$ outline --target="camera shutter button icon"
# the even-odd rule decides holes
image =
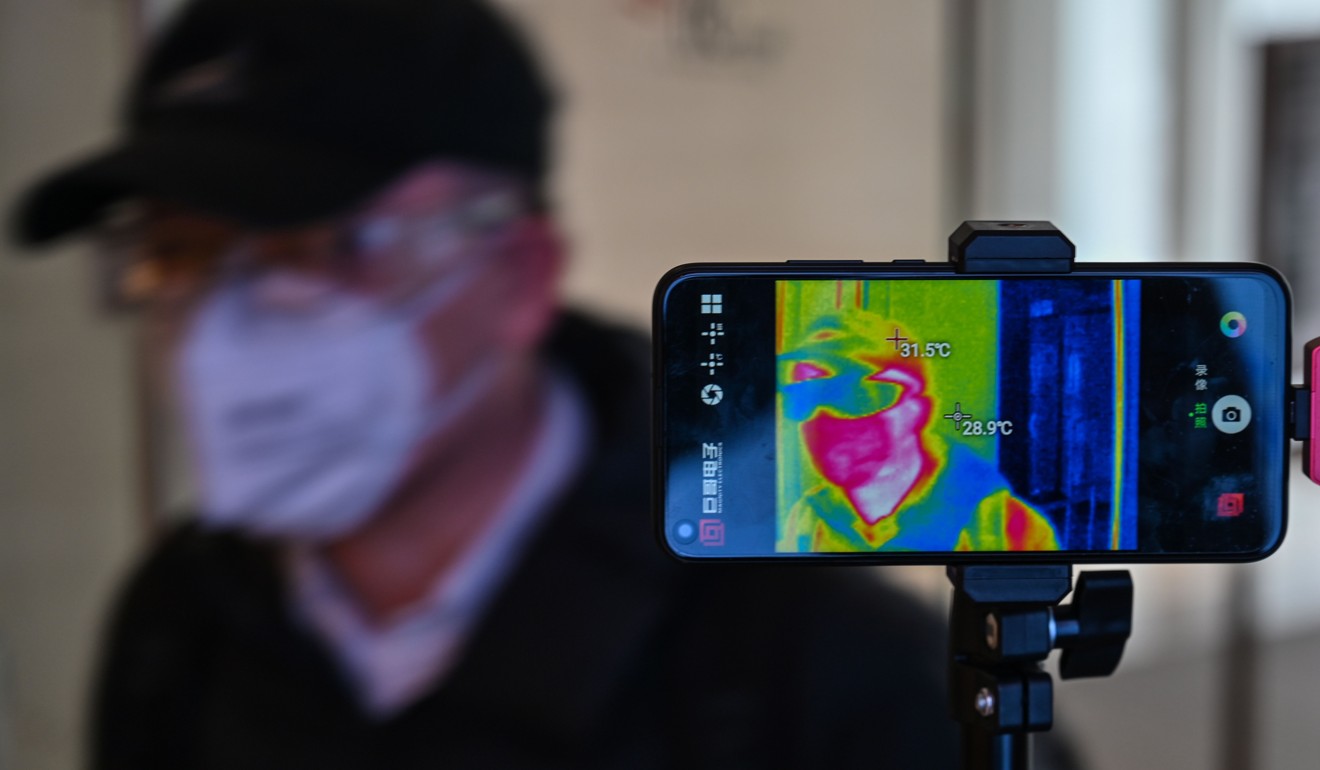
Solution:
[[[1227,395],[1216,401],[1211,411],[1211,415],[1214,426],[1223,433],[1232,434],[1238,433],[1245,429],[1250,423],[1252,414],[1250,404],[1243,398],[1236,395]]]

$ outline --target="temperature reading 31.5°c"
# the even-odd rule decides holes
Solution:
[[[903,358],[949,358],[952,354],[951,344],[947,342],[904,342],[897,345],[899,355]]]

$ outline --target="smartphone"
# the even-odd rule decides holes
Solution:
[[[670,271],[657,286],[654,303],[654,498],[659,537],[667,551],[682,559],[776,559],[886,563],[951,563],[972,561],[1199,562],[1256,560],[1276,550],[1285,534],[1289,451],[1290,295],[1283,278],[1257,264],[1076,264],[1073,272],[1054,275],[960,275],[947,263],[690,264]]]

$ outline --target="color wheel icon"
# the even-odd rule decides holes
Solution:
[[[1226,337],[1235,338],[1242,336],[1247,331],[1247,321],[1245,317],[1242,313],[1235,311],[1230,311],[1221,318],[1220,325],[1220,330]]]

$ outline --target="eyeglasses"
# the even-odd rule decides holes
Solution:
[[[380,214],[347,219],[342,222],[283,231],[251,232],[221,220],[158,208],[144,210],[108,223],[100,232],[101,259],[105,261],[107,293],[114,308],[133,309],[189,304],[204,296],[220,280],[232,274],[279,270],[328,278],[337,284],[388,297],[410,292],[447,270],[470,245],[498,234],[527,211],[521,195],[505,190],[477,196],[439,212]]]

